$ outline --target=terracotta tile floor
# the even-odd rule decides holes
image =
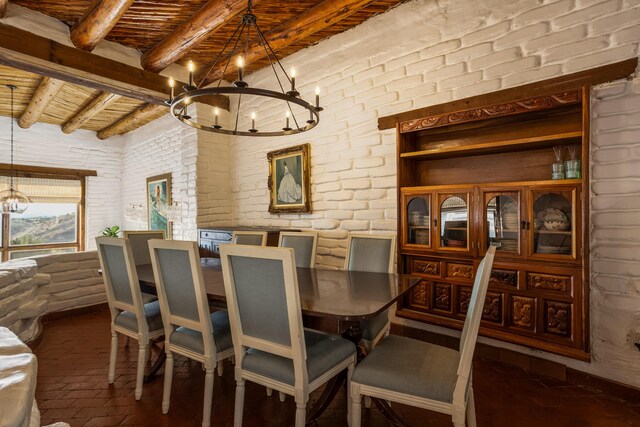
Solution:
[[[204,374],[198,364],[182,358],[177,359],[169,415],[161,415],[162,376],[145,385],[142,399],[136,403],[134,395],[137,347],[133,341],[130,349],[120,345],[115,384],[109,385],[107,379],[109,352],[109,313],[105,311],[52,321],[45,325],[42,341],[35,351],[39,361],[38,383],[36,397],[41,411],[42,425],[64,420],[73,426],[199,426],[201,422]],[[490,361],[474,361],[474,380],[478,425],[501,427],[555,426],[590,427],[640,426],[640,402],[635,405],[586,389],[548,378],[530,374],[517,368]],[[262,387],[247,382],[244,417],[244,426],[291,426],[296,406],[290,396],[282,404],[275,393],[268,398]],[[231,426],[233,418],[234,384],[232,366],[226,363],[224,376],[215,378],[211,426]],[[451,426],[450,418],[444,415],[393,404],[396,409],[414,426]],[[346,426],[346,396],[342,391],[316,425],[335,427]],[[375,408],[363,412],[363,426],[389,426]],[[159,353],[156,347],[154,357]]]

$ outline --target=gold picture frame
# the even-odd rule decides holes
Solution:
[[[270,152],[266,155],[269,163],[269,170],[268,185],[270,196],[269,213],[311,213],[310,182],[310,145],[309,143]]]
[[[171,236],[171,222],[167,219],[166,212],[167,206],[171,206],[172,200],[171,195],[172,191],[171,184],[171,173],[146,178],[147,202],[147,217],[149,230],[163,230],[166,236]]]

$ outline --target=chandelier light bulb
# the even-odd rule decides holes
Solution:
[[[190,60],[188,63],[189,79],[189,85],[192,86],[193,86],[193,75],[195,70],[195,66],[193,62],[193,61]]]
[[[236,61],[238,68],[243,68],[244,66],[244,60],[242,56],[239,56]]]
[[[218,107],[214,107],[214,128],[219,128],[219,122],[218,124],[219,116],[219,109]]]
[[[172,102],[174,97],[174,93],[175,81],[172,77],[170,77],[168,82],[170,89],[170,102]]]

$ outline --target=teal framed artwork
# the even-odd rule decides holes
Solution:
[[[167,207],[171,205],[171,173],[147,178],[147,195],[148,217],[148,230],[164,230],[166,236],[171,236],[171,224],[166,215]]]

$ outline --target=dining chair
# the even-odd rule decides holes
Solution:
[[[390,335],[377,346],[372,351],[355,369],[350,385],[352,406],[350,427],[359,427],[361,423],[361,395],[383,399],[451,415],[454,427],[465,426],[465,414],[470,426],[474,427],[476,423],[472,377],[472,361],[496,248],[491,246],[478,267],[458,349],[453,349],[405,337]]]
[[[154,239],[166,239],[164,230],[125,230],[122,234],[125,239],[129,239],[129,243],[131,244],[131,251],[133,254],[133,260],[136,266],[147,264],[151,264],[151,257],[149,254],[149,240]],[[145,303],[157,301],[159,296],[145,292],[142,292],[142,302]],[[129,342],[125,341],[125,345]]]
[[[157,288],[165,332],[165,345],[166,359],[162,405],[162,414],[169,412],[174,360],[174,353],[202,363],[205,371],[205,378],[202,426],[210,426],[214,381],[214,369],[218,366],[218,374],[222,375],[222,361],[234,355],[228,316],[225,311],[217,311],[211,314],[209,308],[198,251],[197,243],[190,241],[160,240],[150,240],[149,245],[153,270]]]
[[[232,244],[247,245],[261,246],[265,246],[267,241],[267,232],[251,231],[234,231],[232,237]]]
[[[234,427],[242,426],[245,380],[251,381],[294,396],[296,403],[295,426],[301,427],[305,425],[306,407],[310,393],[347,368],[350,378],[356,359],[356,349],[353,343],[341,337],[303,329],[301,308],[293,248],[259,248],[254,246],[224,245],[221,249],[222,270],[235,352],[235,368],[236,390],[234,416]]]
[[[312,268],[315,267],[315,262],[318,236],[318,232],[279,232],[279,247],[288,247],[294,249],[295,261],[296,267]]]
[[[345,262],[345,269],[351,271],[382,272],[393,273],[395,244],[396,236],[363,234],[353,233],[349,235],[347,245],[347,254]],[[390,328],[390,322],[388,316],[388,310],[371,319],[361,321],[360,326],[362,330],[362,341],[368,352],[381,340],[387,335]]]
[[[142,387],[145,365],[151,350],[149,345],[150,340],[158,338],[164,334],[164,330],[158,301],[144,303],[142,296],[129,240],[123,238],[97,237],[96,241],[103,278],[105,284],[108,304],[111,315],[111,344],[108,380],[111,385],[115,379],[115,371],[118,348],[118,334],[122,334],[126,338],[132,338],[137,340],[139,345],[136,380],[135,399],[139,400],[142,395]]]

